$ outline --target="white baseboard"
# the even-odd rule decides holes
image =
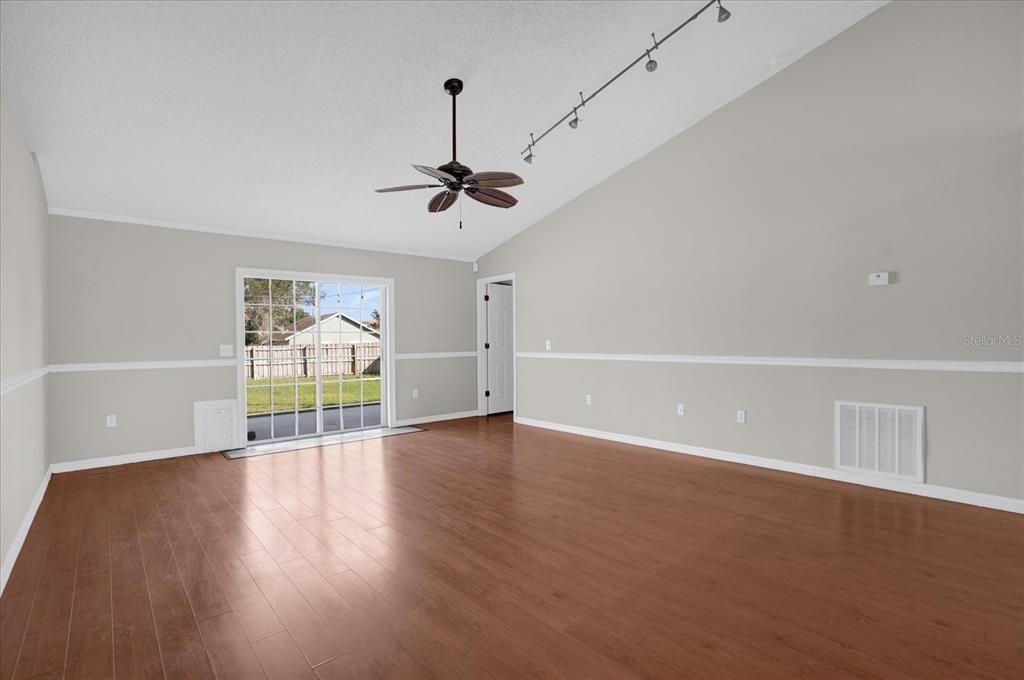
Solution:
[[[0,571],[0,594],[4,590],[15,563],[43,498],[52,473],[47,469],[11,545],[4,556]]]
[[[944,500],[1024,514],[1024,500],[896,479],[877,478],[852,472],[793,462],[664,441],[517,416],[515,423],[554,430],[562,432],[673,452],[788,472]]]
[[[143,452],[77,460],[50,464],[50,472],[56,474],[133,463],[142,462],[203,453],[197,448],[193,446]]]
[[[418,417],[397,420],[393,425],[394,427],[414,425],[449,420],[473,417],[479,416],[479,411],[475,410],[459,412]]]
[[[49,473],[56,474],[125,464],[142,462],[197,454],[206,452],[195,446],[176,448],[77,460],[50,464]],[[398,427],[448,420],[479,416],[476,410],[397,420],[393,426]]]

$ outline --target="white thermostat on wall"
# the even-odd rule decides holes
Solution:
[[[890,272],[876,272],[869,274],[868,280],[869,286],[882,286],[889,285],[890,281]]]

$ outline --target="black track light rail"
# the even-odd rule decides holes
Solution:
[[[581,92],[581,104],[575,106],[567,113],[559,119],[535,139],[531,138],[531,143],[519,153],[532,154],[533,147],[577,112],[580,107],[584,106],[631,69],[643,60],[648,59],[651,51],[657,49],[685,27],[695,20],[714,5],[719,4],[721,0],[710,0],[660,40],[655,39],[654,45],[652,49],[647,49],[620,71],[588,96],[583,97]]]

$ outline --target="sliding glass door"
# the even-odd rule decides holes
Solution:
[[[311,280],[248,276],[242,278],[244,327],[243,370],[245,379],[246,431],[250,443],[378,427],[383,421],[384,388],[382,352],[385,294],[384,286],[333,280]]]

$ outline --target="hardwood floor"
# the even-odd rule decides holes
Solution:
[[[54,476],[0,603],[0,666],[2,680],[36,678],[444,679],[577,678],[581,680],[864,678],[997,679],[1018,677],[1024,662],[1024,517],[1005,513],[513,425],[508,416],[434,424],[428,432],[233,461],[210,454]]]

